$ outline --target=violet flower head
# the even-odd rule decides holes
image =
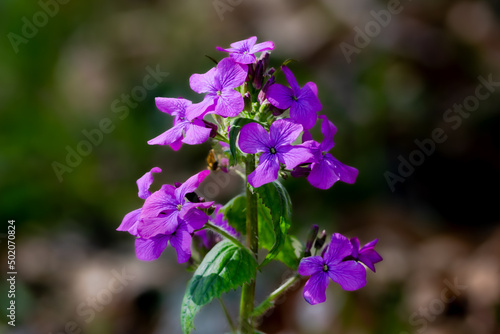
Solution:
[[[349,184],[353,184],[358,176],[358,169],[345,165],[335,158],[329,153],[327,153],[334,145],[333,137],[336,132],[336,127],[323,115],[318,117],[323,120],[322,121],[321,131],[324,136],[323,142],[319,145],[319,149],[322,153],[319,159],[311,164],[311,170],[307,178],[311,185],[320,189],[329,189],[333,184],[339,180]],[[309,139],[310,135],[307,131],[302,138]]]
[[[250,64],[256,61],[255,53],[274,49],[274,43],[271,41],[267,41],[262,43],[256,44],[257,39],[256,35],[245,40],[240,41],[230,44],[231,48],[225,49],[220,47],[216,47],[217,51],[228,52],[231,58],[235,60],[237,63],[244,64]]]
[[[208,221],[208,216],[200,209],[205,209],[211,206],[214,202],[201,202],[193,203],[186,200],[186,195],[195,191],[198,186],[209,173],[208,169],[199,173],[191,177],[177,188],[170,185],[163,185],[161,189],[152,194],[147,198],[140,214],[135,233],[137,237],[135,244],[137,257],[142,260],[149,261],[158,258],[169,243],[176,249],[179,263],[184,263],[191,257],[191,245],[192,233],[196,230],[202,228],[204,224]]]
[[[352,258],[356,261],[358,261],[364,264],[374,272],[375,272],[375,264],[382,261],[384,259],[380,255],[374,248],[378,241],[378,238],[366,244],[360,248],[359,239],[355,237],[350,239],[350,241],[353,246]]]
[[[279,109],[286,109],[290,108],[290,118],[303,126],[305,130],[312,128],[316,122],[317,117],[316,113],[322,109],[322,106],[317,96],[318,93],[316,84],[309,82],[302,88],[299,86],[293,74],[287,67],[283,65],[281,67],[290,86],[290,88],[278,83],[273,84],[267,88],[266,95],[269,102],[275,107]]]
[[[366,271],[364,266],[354,261],[343,261],[344,258],[352,254],[352,246],[347,238],[337,233],[333,234],[331,243],[323,256],[317,256],[302,258],[298,270],[299,274],[305,276],[311,276],[304,286],[303,296],[308,303],[312,305],[322,303],[326,300],[326,289],[329,283],[329,278],[340,285],[344,290],[351,291],[359,289],[366,285]]]
[[[314,151],[307,145],[304,144],[292,146],[292,142],[299,136],[303,129],[301,125],[285,119],[281,119],[276,121],[271,125],[269,133],[258,123],[249,123],[242,127],[239,137],[238,143],[241,150],[246,153],[254,154],[259,152],[263,152],[259,159],[258,167],[252,173],[248,175],[248,181],[252,186],[257,188],[264,184],[271,182],[277,179],[281,163],[285,164],[287,169],[292,169],[299,164],[313,161],[315,157]]]
[[[202,118],[206,113],[214,113],[224,117],[235,117],[244,109],[244,103],[242,95],[234,89],[244,83],[247,77],[248,69],[248,65],[239,64],[230,58],[224,58],[218,64],[216,68],[213,68],[204,74],[193,74],[190,78],[190,85],[192,90],[200,94],[206,93],[203,101],[189,106],[186,113],[187,119],[192,120],[198,117]]]
[[[156,105],[159,110],[175,117],[173,127],[160,135],[148,141],[148,145],[169,145],[175,152],[179,149],[183,143],[191,145],[200,144],[206,141],[210,136],[212,131],[212,127],[206,124],[203,120],[196,118],[189,120],[186,117],[186,110],[192,103],[191,101],[180,98],[167,98],[157,97],[155,100]]]

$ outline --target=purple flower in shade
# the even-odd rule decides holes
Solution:
[[[303,144],[294,146],[290,144],[299,136],[303,129],[301,125],[288,120],[281,119],[276,121],[271,125],[269,133],[258,123],[249,123],[243,126],[240,132],[238,143],[241,150],[246,153],[254,154],[259,152],[263,152],[259,159],[258,167],[252,173],[248,175],[248,182],[254,187],[259,187],[264,184],[271,182],[277,179],[281,163],[285,164],[287,169],[292,169],[299,164],[313,161],[316,158],[314,152],[309,145]]]
[[[153,167],[149,172],[145,173],[142,177],[137,180],[138,192],[138,197],[145,200],[151,195],[151,192],[148,190],[153,182],[153,173],[160,173],[161,169],[158,167]],[[143,208],[139,208],[127,214],[122,221],[120,225],[117,229],[117,231],[127,231],[133,235],[137,235],[137,224]]]
[[[352,258],[357,261],[361,262],[364,264],[374,272],[375,272],[375,268],[374,264],[382,261],[384,259],[377,252],[374,248],[378,241],[378,238],[366,244],[360,249],[360,244],[358,238],[355,237],[350,239],[350,241],[353,246]]]
[[[319,154],[319,159],[306,168],[311,171],[308,173],[307,180],[315,187],[321,189],[328,189],[336,182],[340,180],[346,183],[353,184],[358,176],[358,169],[345,165],[332,156],[328,151],[334,146],[333,137],[336,132],[336,127],[323,115],[318,117],[323,120],[322,121],[321,131],[324,136],[324,138],[318,149],[323,154]],[[310,142],[311,134],[306,131],[302,137],[304,142],[306,143]],[[303,167],[298,167],[293,175],[298,176],[304,172]]]
[[[290,88],[278,83],[273,84],[267,88],[266,96],[271,105],[279,109],[286,109],[290,108],[290,118],[303,126],[305,130],[312,128],[316,122],[317,117],[316,113],[322,109],[322,106],[317,96],[318,92],[317,87],[313,82],[309,82],[302,88],[299,86],[293,74],[287,67],[283,65],[281,67],[290,86]]]
[[[231,48],[225,49],[220,47],[216,47],[217,51],[228,52],[231,58],[235,60],[237,63],[244,64],[249,64],[254,63],[256,59],[254,54],[258,52],[266,51],[274,49],[274,43],[271,41],[267,41],[262,43],[256,44],[257,39],[256,35],[245,40],[240,41],[230,44]]]
[[[235,117],[244,109],[244,101],[242,95],[234,89],[244,83],[247,77],[248,65],[239,64],[229,58],[225,58],[220,61],[215,69],[213,68],[204,74],[193,74],[190,78],[190,85],[192,90],[200,94],[207,93],[203,101],[197,104],[190,105],[187,109],[186,116],[190,121],[198,117],[202,117],[207,113],[214,113],[224,117]]]
[[[343,261],[344,258],[352,254],[353,247],[347,238],[337,233],[333,234],[331,242],[323,256],[317,256],[302,258],[299,265],[298,271],[300,275],[307,276],[311,276],[305,285],[303,295],[306,301],[312,305],[324,302],[326,299],[326,289],[329,283],[329,278],[340,285],[344,290],[351,291],[359,289],[366,285],[366,271],[364,266],[354,261]]]
[[[161,189],[147,197],[138,219],[135,230],[135,234],[137,237],[135,244],[137,257],[142,260],[150,261],[158,258],[169,242],[176,249],[179,263],[184,263],[190,258],[191,254],[190,246],[191,244],[191,236],[194,231],[201,228],[208,220],[208,216],[201,209],[205,209],[211,206],[214,202],[202,202],[194,203],[186,201],[186,195],[193,192],[209,173],[208,169],[199,173],[191,177],[183,184],[176,188],[170,185],[163,185]]]
[[[156,105],[159,110],[170,115],[175,116],[173,127],[160,135],[148,141],[148,144],[153,145],[169,145],[173,150],[177,151],[181,146],[183,142],[190,145],[200,144],[206,141],[209,137],[212,131],[211,127],[206,125],[204,121],[198,118],[190,120],[186,119],[186,110],[192,103],[191,101],[180,98],[167,98],[157,97],[155,100]]]

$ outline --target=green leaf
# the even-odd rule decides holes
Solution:
[[[234,160],[234,165],[238,163],[238,158],[240,155],[238,148],[237,150],[236,141],[239,133],[242,127],[247,124],[252,122],[256,122],[255,120],[247,118],[243,118],[239,117],[241,118],[236,118],[232,121],[230,125],[229,138],[230,151],[232,159],[233,162]]]
[[[218,298],[224,293],[237,288],[248,282],[255,277],[256,273],[257,263],[255,259],[248,249],[239,247],[227,240],[219,242],[207,255],[195,272],[193,278],[189,281],[183,301],[181,311],[181,323],[182,329],[185,334],[190,333],[194,328],[194,317],[198,313],[202,306],[208,303],[214,298]]]
[[[232,227],[236,229],[240,234],[245,235],[246,233],[246,195],[239,195],[231,200],[222,207],[219,212],[222,212],[224,215],[224,217]]]
[[[285,243],[282,249],[275,259],[279,260],[285,264],[293,270],[297,270],[301,258],[304,250],[304,245],[296,238],[294,236],[288,235],[286,239]]]
[[[285,244],[286,238],[291,220],[291,201],[288,193],[284,187],[277,181],[263,185],[255,190],[258,194],[264,206],[269,209],[270,216],[272,224],[272,228],[274,233],[274,243],[265,259],[259,266],[262,267],[277,256]],[[269,223],[263,209],[259,209],[260,215],[263,220],[263,236],[259,235],[259,238],[265,238],[268,236],[264,232]],[[269,240],[264,240],[262,243],[262,247],[268,249],[267,244]]]

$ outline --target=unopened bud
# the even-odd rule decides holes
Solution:
[[[318,233],[319,229],[318,225],[314,224],[315,225],[312,225],[310,230],[309,231],[308,236],[306,240],[306,244],[304,254],[305,257],[311,256],[311,249],[316,238]]]
[[[327,235],[326,234],[326,230],[322,230],[322,231],[319,236],[316,240],[314,244],[314,248],[317,249],[321,249],[324,245],[325,244]]]

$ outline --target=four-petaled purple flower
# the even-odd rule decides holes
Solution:
[[[307,179],[314,187],[321,189],[329,189],[333,184],[339,180],[349,184],[353,184],[357,177],[358,173],[357,169],[346,165],[342,163],[327,152],[334,146],[333,137],[336,132],[336,127],[323,115],[318,117],[323,120],[322,121],[321,131],[324,136],[324,138],[318,149],[320,153],[316,155],[320,157],[319,159],[306,168],[298,167],[295,171],[295,175],[308,174]],[[302,137],[304,143],[308,143],[311,142],[311,135],[307,130]]]
[[[301,125],[288,120],[281,119],[274,122],[270,127],[269,134],[259,123],[249,123],[242,127],[238,141],[241,151],[251,154],[263,152],[259,159],[258,167],[252,173],[248,175],[248,182],[254,187],[259,187],[264,184],[271,182],[277,179],[281,163],[285,164],[287,169],[292,169],[299,164],[313,161],[315,158],[314,152],[309,145],[305,144],[297,145],[291,145],[294,140],[299,136],[303,129]]]
[[[359,289],[366,285],[366,271],[364,266],[353,260],[343,261],[344,258],[352,254],[353,247],[348,239],[340,234],[334,233],[331,242],[323,256],[316,256],[303,258],[299,265],[298,271],[300,275],[307,276],[311,276],[304,286],[303,296],[308,303],[312,305],[324,302],[326,299],[326,289],[329,283],[329,278],[340,285],[344,290],[351,291]]]
[[[175,152],[179,149],[183,143],[191,145],[200,144],[206,141],[209,137],[212,131],[211,127],[207,127],[206,123],[202,119],[196,118],[189,120],[186,117],[186,110],[188,106],[192,105],[192,102],[188,100],[180,98],[167,98],[157,97],[155,100],[156,105],[159,110],[175,117],[173,127],[160,135],[148,141],[148,145],[169,145]]]
[[[213,68],[204,74],[193,74],[190,78],[190,85],[192,90],[200,94],[207,93],[202,102],[190,105],[187,109],[186,116],[190,121],[198,117],[202,117],[208,113],[214,113],[224,117],[235,117],[244,109],[244,101],[242,95],[237,91],[233,89],[240,86],[245,82],[247,76],[248,66],[237,63],[230,58],[225,58],[220,61],[215,69]]]
[[[321,110],[322,106],[317,96],[318,92],[317,87],[313,82],[309,82],[302,88],[299,86],[293,74],[287,67],[283,65],[281,67],[291,88],[289,88],[281,84],[276,83],[268,87],[266,93],[267,100],[275,107],[279,109],[286,109],[290,108],[290,118],[296,122],[302,125],[305,130],[312,128],[316,122],[317,116],[317,112]]]
[[[350,239],[350,241],[353,246],[352,258],[357,261],[361,262],[364,264],[374,272],[376,271],[374,265],[379,262],[383,260],[383,259],[380,255],[374,248],[378,241],[378,238],[366,244],[360,248],[360,244],[358,238],[355,237]]]
[[[267,41],[262,43],[256,44],[257,39],[256,35],[245,40],[240,41],[230,44],[231,48],[225,49],[220,47],[216,47],[217,51],[228,52],[231,58],[237,62],[243,64],[250,64],[256,62],[255,53],[274,49],[274,43],[271,41]]]

